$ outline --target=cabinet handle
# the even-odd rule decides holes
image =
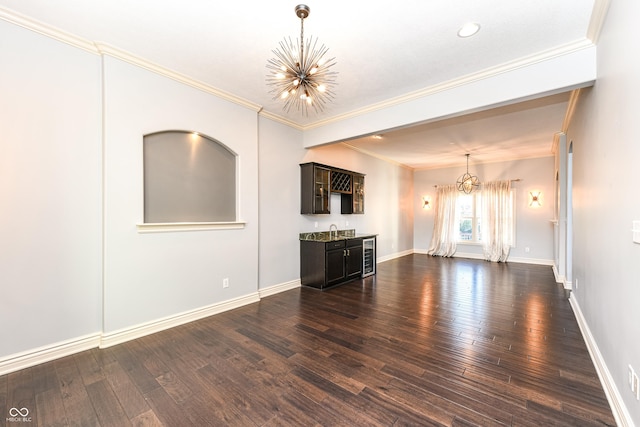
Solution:
[[[347,255],[347,251],[345,250],[343,250],[343,257],[346,257]]]
[[[347,250],[347,256],[350,256],[350,250]]]

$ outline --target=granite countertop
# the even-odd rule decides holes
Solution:
[[[337,230],[337,236],[330,237],[330,232],[326,231],[299,233],[299,240],[310,241],[323,242],[327,242],[339,240],[346,240],[350,239],[372,237],[376,236],[376,234],[368,233],[356,233],[354,228],[347,230]]]

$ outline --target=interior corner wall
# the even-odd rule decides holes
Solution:
[[[553,260],[553,223],[549,220],[553,219],[554,169],[554,157],[545,157],[475,165],[471,163],[469,167],[470,172],[478,176],[481,181],[488,181],[512,179],[521,179],[522,181],[513,183],[516,193],[516,245],[510,250],[510,260],[551,265]],[[461,167],[414,171],[415,210],[416,209],[414,232],[415,247],[417,252],[426,252],[429,248],[433,232],[436,197],[436,185],[454,184],[465,169]],[[456,256],[482,257],[482,247],[478,245],[458,243]],[[529,191],[542,191],[542,206],[538,208],[529,207]],[[423,196],[430,196],[434,206],[430,209],[422,209],[421,202]]]
[[[300,280],[299,259],[299,233],[313,231],[326,231],[332,223],[343,229],[354,229],[358,232],[377,234],[377,259],[384,260],[413,250],[413,176],[410,170],[356,151],[342,144],[334,144],[308,149],[302,148],[302,132],[265,118],[260,118],[260,289]],[[340,197],[337,193],[331,196],[331,214],[321,215],[300,215],[300,163],[317,162],[365,174],[365,214],[340,214]]]
[[[105,104],[104,176],[105,181],[104,205],[104,270],[104,332],[108,334],[248,295],[258,294],[258,199],[257,112],[192,87],[109,56],[104,56]],[[238,174],[239,220],[247,222],[244,229],[146,233],[137,233],[136,224],[143,222],[143,135],[164,130],[181,130],[201,132],[219,141],[238,155]],[[229,288],[222,288],[223,278],[229,278]]]
[[[578,305],[598,349],[635,425],[640,425],[640,404],[628,384],[628,365],[640,373],[640,322],[637,317],[640,303],[640,273],[637,267],[640,259],[640,244],[632,242],[632,221],[640,219],[640,206],[637,188],[638,160],[640,156],[640,122],[638,118],[640,101],[640,56],[630,53],[637,37],[637,18],[640,14],[640,3],[634,0],[618,0],[611,2],[598,44],[598,79],[593,88],[580,93],[575,113],[567,134],[567,141],[573,143],[573,298]]]
[[[102,301],[102,219],[101,104],[100,57],[15,25],[0,19],[0,187],[0,361],[13,355],[99,333],[101,329]]]

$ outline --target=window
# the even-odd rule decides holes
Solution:
[[[472,194],[461,194],[457,197],[456,206],[456,219],[458,233],[457,242],[467,242],[472,243],[481,242],[481,197],[480,193],[474,193]]]
[[[231,222],[236,221],[236,155],[221,143],[211,138],[194,132],[180,131],[169,131],[145,135],[143,142],[144,172],[144,223],[174,223]]]
[[[456,208],[457,238],[457,242],[462,243],[482,243],[482,196],[480,192],[469,194],[459,194],[456,201]],[[515,191],[513,188],[510,193],[510,204],[509,209],[512,214],[512,224],[511,241],[510,245],[514,247],[515,225],[515,205],[514,201],[515,195]]]

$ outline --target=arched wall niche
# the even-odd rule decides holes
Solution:
[[[237,220],[237,194],[236,181],[237,155],[225,145],[213,138],[198,132],[179,130],[166,130],[145,135],[143,139],[144,179],[144,223],[165,223],[232,222]]]

